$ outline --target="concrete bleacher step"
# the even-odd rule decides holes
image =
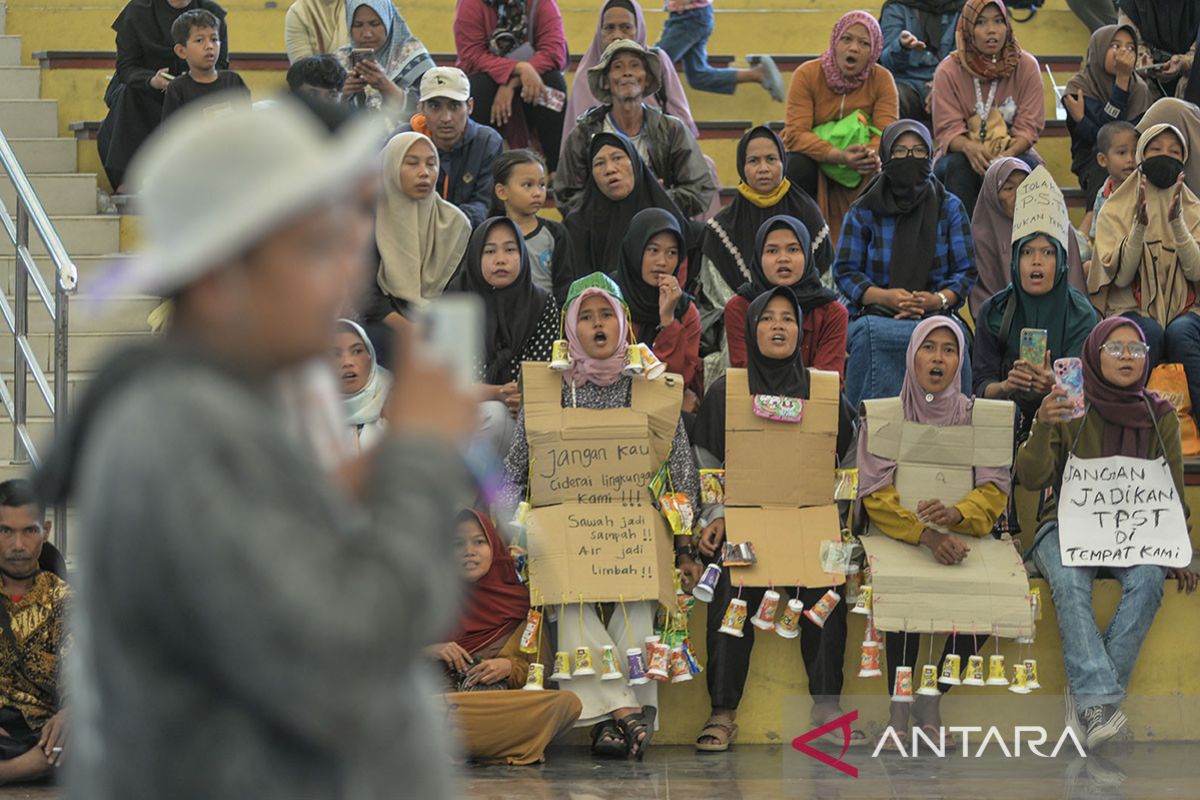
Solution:
[[[55,138],[9,138],[8,141],[26,174],[53,173],[74,173],[78,166],[77,146],[75,140],[67,137]]]
[[[98,280],[122,258],[121,254],[99,255],[79,255],[72,253],[71,258],[76,267],[81,288],[81,295],[86,295],[88,287]],[[0,251],[0,282],[5,292],[12,293],[14,276],[13,267],[15,259],[11,252]],[[48,286],[54,278],[55,267],[47,255],[35,256],[34,260]]]
[[[70,370],[80,372],[95,372],[115,349],[131,344],[150,334],[143,332],[107,331],[90,333],[71,330],[68,345],[68,365]],[[31,349],[46,373],[50,372],[48,368],[53,354],[53,336],[49,333],[31,333],[29,339]],[[11,347],[0,348],[0,370],[11,375],[15,363]]]
[[[38,99],[40,95],[40,69],[36,67],[8,66],[0,66],[0,98],[15,99]]]
[[[22,41],[19,36],[0,36],[0,66],[19,66],[21,63],[21,53]]]
[[[120,248],[120,218],[114,215],[60,215],[51,217],[51,221],[63,242],[67,251],[73,258],[86,255],[97,256],[118,252]],[[40,239],[31,235],[31,240],[30,251],[36,255],[45,254],[46,250]]]
[[[28,99],[0,99],[0,130],[4,131],[6,137],[29,138],[54,137],[58,135],[58,103],[54,100]]]
[[[96,175],[81,173],[42,174],[30,173],[27,176],[42,206],[49,215],[87,215],[97,213]],[[0,179],[0,198],[8,208],[15,208],[16,188],[8,180]]]
[[[141,295],[124,295],[101,298],[78,293],[70,299],[70,334],[110,333],[114,332],[131,333],[148,332],[147,317],[162,301],[157,298]],[[31,303],[30,309],[29,326],[31,333],[50,333],[54,326],[48,314],[40,303]],[[11,303],[14,295],[10,292],[6,295]]]

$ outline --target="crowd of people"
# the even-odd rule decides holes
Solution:
[[[1040,495],[1025,554],[1029,568],[1051,584],[1075,721],[1091,749],[1129,730],[1119,705],[1168,578],[1193,591],[1198,577],[1188,569],[1151,563],[1094,570],[1061,563],[1057,507],[1068,457],[1165,459],[1181,499],[1183,456],[1200,452],[1195,402],[1200,398],[1200,160],[1189,157],[1200,132],[1200,109],[1187,101],[1200,4],[1186,3],[1190,29],[1166,23],[1165,3],[1119,1],[1116,22],[1095,27],[1082,68],[1061,97],[1088,216],[1075,228],[1036,148],[1046,122],[1041,66],[1020,44],[1001,0],[887,0],[879,14],[851,10],[833,26],[826,51],[797,68],[786,92],[773,60],[759,55],[747,69],[711,69],[704,48],[713,26],[712,0],[670,0],[661,41],[652,47],[637,0],[603,1],[595,33],[568,92],[568,45],[556,0],[461,0],[453,17],[458,66],[439,67],[390,0],[297,0],[286,15],[289,98],[250,108],[243,83],[229,68],[225,12],[212,0],[133,0],[114,23],[119,51],[99,151],[113,185],[144,194],[151,237],[178,273],[161,291],[175,303],[170,329],[215,340],[244,330],[239,310],[221,311],[196,266],[237,255],[169,241],[169,225],[199,226],[153,188],[178,182],[184,125],[213,132],[217,115],[271,138],[310,110],[329,130],[325,144],[281,138],[277,148],[309,158],[308,181],[341,165],[342,217],[315,224],[292,199],[252,258],[274,268],[289,257],[284,232],[336,267],[312,312],[336,311],[336,327],[316,351],[290,353],[276,380],[285,423],[336,483],[376,513],[432,521],[447,539],[402,568],[398,546],[340,556],[373,559],[379,576],[412,573],[437,551],[455,550],[458,578],[469,588],[457,626],[442,612],[407,628],[392,647],[419,642],[446,677],[440,688],[471,757],[531,764],[563,729],[588,725],[596,755],[643,758],[658,726],[660,681],[610,681],[586,671],[549,692],[502,691],[546,684],[555,652],[634,653],[657,634],[658,599],[538,607],[511,524],[536,497],[529,468],[550,414],[526,415],[531,384],[566,409],[641,409],[655,363],[677,378],[678,397],[645,417],[673,496],[695,513],[673,542],[681,592],[691,592],[726,546],[725,502],[702,488],[701,473],[738,469],[725,440],[735,407],[763,399],[827,400],[838,408],[832,468],[857,467],[857,502],[847,522],[924,550],[945,567],[971,557],[963,538],[1016,533],[1015,486]],[[501,464],[502,487],[465,502],[455,481],[410,502],[380,496],[385,474],[428,474],[425,456],[453,473],[442,450],[390,449],[394,430],[412,431],[413,382],[440,381],[411,360],[413,324],[440,296],[474,294],[483,310],[468,438]],[[978,400],[1011,401],[1012,466],[974,465],[965,494],[951,504],[902,492],[906,465],[875,441],[877,414],[937,432],[972,425]],[[254,466],[209,485],[219,496],[244,476],[273,475],[254,505],[292,504],[319,552],[324,527],[354,534],[342,547],[370,547],[372,529],[346,520],[328,495],[302,496],[317,474],[275,475],[268,458],[290,452],[262,412],[226,421],[218,407],[244,388],[230,377],[222,395],[183,397],[177,387],[158,387],[154,409],[182,405],[245,435],[230,447]],[[338,633],[341,609],[394,607],[385,589],[313,598],[311,585],[340,578],[309,558],[259,590],[314,611],[308,632],[246,628],[226,640],[251,649],[334,644],[356,659],[369,626]],[[725,206],[676,70],[678,59],[693,89],[726,93],[752,82],[786,104],[784,127],[754,126],[737,143],[737,191]],[[754,635],[727,635],[731,582],[726,571],[708,590],[706,678],[713,712],[696,738],[700,751],[724,751],[734,739]],[[57,615],[66,593],[58,580],[11,573],[9,560],[36,561],[48,527],[24,491],[0,486],[1,586],[13,629],[32,596]],[[844,602],[798,624],[815,725],[839,717],[848,612]],[[5,692],[0,668],[3,727],[20,749],[0,769],[44,770],[61,751],[54,723],[63,699]],[[1124,599],[1106,636],[1098,630],[1089,601],[1098,574],[1119,579]],[[887,631],[888,688],[916,666],[918,635]],[[936,699],[892,703],[893,727],[941,725]],[[84,614],[116,640],[122,589],[104,600],[93,584]],[[296,687],[214,670],[273,710]],[[271,165],[246,163],[243,175],[222,178],[245,209],[264,194],[244,189]],[[1058,358],[1081,362],[1083,415],[1054,370]],[[303,729],[341,718],[321,705],[277,714]],[[203,521],[177,516],[137,517],[179,539]],[[113,442],[146,403],[108,412],[102,440]],[[121,497],[87,496],[101,521],[127,520]],[[111,663],[93,679],[110,700],[128,699]],[[213,369],[194,353],[172,348],[181,378]],[[112,719],[113,748],[156,746]],[[332,430],[313,422],[314,396],[337,399]],[[948,640],[941,659],[973,657],[978,640]],[[154,459],[126,446],[131,471],[152,480]],[[382,449],[390,460],[367,475],[345,468]],[[219,470],[230,454],[205,443],[195,459]],[[819,608],[832,586],[807,586],[794,599]],[[281,751],[256,739],[248,752],[270,766]],[[369,149],[377,168],[361,156],[366,128],[389,131]],[[73,490],[70,478],[45,481],[52,502]],[[164,439],[191,450],[193,436],[161,428]],[[527,633],[544,612],[551,645]],[[431,589],[452,576],[434,569],[417,581]],[[201,616],[239,613],[227,596]],[[93,640],[83,660],[111,656]],[[1042,336],[1037,358],[1029,357],[1028,333]],[[94,459],[70,467],[98,477]],[[541,215],[552,197],[562,222]],[[763,589],[736,596],[757,605]],[[18,528],[30,542],[9,549]],[[283,157],[260,146],[260,162]],[[17,507],[25,527],[5,522]]]

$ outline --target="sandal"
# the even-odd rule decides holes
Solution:
[[[738,725],[727,717],[711,715],[696,740],[696,750],[700,752],[726,752],[738,732]],[[714,742],[705,742],[704,739],[717,740]]]
[[[879,740],[878,749],[887,752],[902,752],[906,753],[910,752],[909,743],[910,738],[908,732],[893,730],[894,737],[881,735]]]
[[[646,751],[651,742],[654,732],[653,727],[657,712],[657,708],[650,706],[643,706],[641,713],[633,713],[615,721],[624,736],[628,756],[639,761],[643,760]]]
[[[944,744],[946,752],[958,750],[958,740],[953,734],[948,732],[944,727],[939,727],[929,723],[918,723],[917,727],[925,734],[929,741],[933,742],[935,746],[941,744],[943,733],[945,737]]]
[[[594,756],[609,758],[620,758],[625,757],[627,750],[626,741],[614,720],[608,719],[595,724],[591,729],[591,751]]]

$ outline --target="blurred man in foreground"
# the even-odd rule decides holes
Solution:
[[[330,139],[307,112],[286,101],[270,109],[211,117],[181,111],[145,149],[135,169],[141,190],[145,251],[126,281],[174,299],[172,331],[165,339],[115,357],[97,378],[41,477],[48,498],[75,497],[81,517],[71,789],[81,799],[449,797],[448,753],[417,662],[420,648],[450,623],[454,612],[453,518],[469,487],[457,445],[471,434],[475,411],[444,369],[427,364],[412,341],[399,341],[395,389],[387,406],[388,436],[362,463],[356,499],[338,489],[319,468],[316,456],[285,429],[273,389],[275,376],[328,351],[345,273],[339,254],[350,204],[343,197],[378,153],[379,137],[357,124]]]

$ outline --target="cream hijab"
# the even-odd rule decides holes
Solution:
[[[351,395],[343,396],[348,423],[352,426],[358,426],[376,423],[380,420],[392,383],[392,374],[379,364],[373,344],[363,328],[352,320],[339,318],[338,323],[340,330],[357,335],[367,349],[371,360],[371,369],[367,380],[362,389]]]
[[[1139,311],[1164,326],[1187,309],[1188,282],[1177,262],[1174,232],[1167,218],[1174,188],[1160,189],[1147,182],[1146,197],[1148,220],[1142,247],[1142,255],[1134,285],[1140,292]],[[1110,285],[1118,272],[1121,249],[1133,226],[1137,210],[1137,190],[1141,173],[1140,168],[1118,188],[1104,205],[1098,218],[1095,251],[1098,262],[1089,273],[1088,288],[1094,302],[1105,316],[1111,316],[1107,308],[1108,292],[1115,290]],[[1182,194],[1180,215],[1192,238],[1200,237],[1200,200],[1185,184]],[[1137,164],[1142,164],[1145,149],[1154,138],[1166,131],[1175,132],[1183,145],[1185,166],[1189,159],[1190,146],[1187,137],[1176,126],[1160,123],[1149,127],[1139,138],[1136,153]]]
[[[419,141],[424,142],[437,158],[437,151],[431,140],[419,133],[405,132],[392,137],[383,150],[384,191],[376,212],[376,241],[381,257],[377,282],[386,295],[420,306],[440,295],[457,269],[466,250],[471,230],[469,222],[462,211],[433,192],[423,200],[414,200],[403,192],[400,182],[400,167],[410,148]]]
[[[313,41],[315,53],[332,53],[350,41],[347,25],[345,0],[298,0],[289,8],[303,24]]]

